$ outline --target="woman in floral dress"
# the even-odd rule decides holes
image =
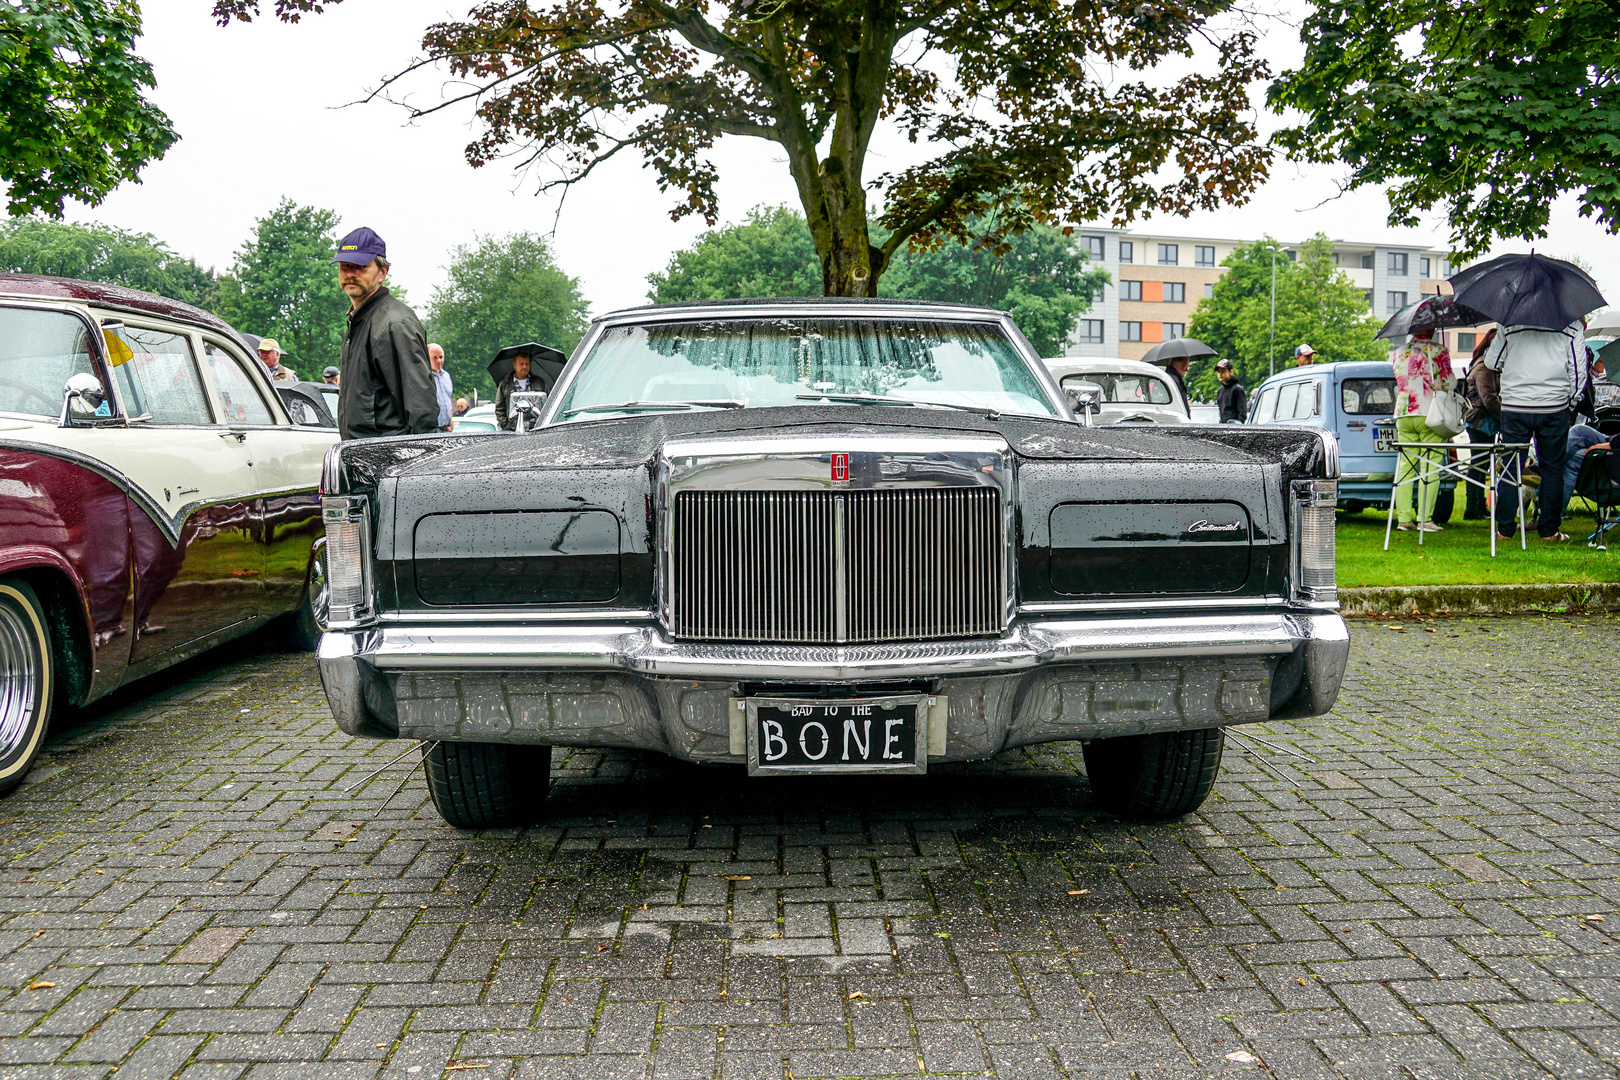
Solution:
[[[1400,451],[1395,479],[1397,529],[1436,532],[1443,528],[1432,520],[1440,485],[1436,470],[1444,461],[1444,448],[1447,438],[1426,424],[1427,409],[1435,396],[1449,389],[1452,381],[1451,359],[1443,341],[1434,340],[1433,330],[1412,333],[1404,344],[1391,352],[1397,391],[1395,408],[1397,441],[1404,443],[1434,443],[1434,450],[1405,448]],[[1414,486],[1417,490],[1417,508],[1414,513]],[[1414,480],[1423,473],[1427,479]]]

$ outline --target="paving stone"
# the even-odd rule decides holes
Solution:
[[[630,750],[558,750],[548,820],[530,828],[464,835],[443,825],[427,801],[415,752],[345,737],[332,724],[311,660],[250,637],[136,686],[61,723],[0,822],[0,1077],[425,1080],[443,1076],[580,1078],[991,1075],[1020,1080],[1260,1075],[1228,1055],[1253,1055],[1278,1080],[1596,1077],[1620,1073],[1620,843],[1620,696],[1609,660],[1620,618],[1570,616],[1355,623],[1347,685],[1332,716],[1243,729],[1264,742],[1232,740],[1212,799],[1183,822],[1125,823],[1093,810],[1076,744],[1025,747],[990,762],[936,766],[927,777],[822,779],[777,785]]]

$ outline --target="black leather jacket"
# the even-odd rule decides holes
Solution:
[[[413,310],[391,296],[384,286],[356,310],[350,311],[342,345],[338,424],[343,439],[390,435],[428,433],[437,429],[438,404],[431,378],[425,333]]]

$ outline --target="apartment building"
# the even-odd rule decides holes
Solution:
[[[1107,268],[1113,279],[1081,320],[1065,355],[1140,358],[1155,344],[1183,336],[1195,306],[1209,295],[1225,269],[1221,264],[1236,246],[1253,241],[1171,235],[1098,227],[1077,228],[1077,241],[1089,251],[1092,262]],[[1333,260],[1364,293],[1371,314],[1383,320],[1410,302],[1444,291],[1443,281],[1453,273],[1445,250],[1334,241]],[[1473,350],[1473,333],[1448,331],[1448,345],[1453,352]],[[1277,342],[1279,364],[1290,359],[1298,342]],[[1283,244],[1277,258],[1298,258],[1299,244]]]

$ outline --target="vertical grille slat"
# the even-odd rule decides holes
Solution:
[[[850,644],[993,635],[1002,630],[1005,545],[999,490],[987,487],[830,491],[687,491],[678,493],[672,508],[671,633],[684,638],[771,643]]]

